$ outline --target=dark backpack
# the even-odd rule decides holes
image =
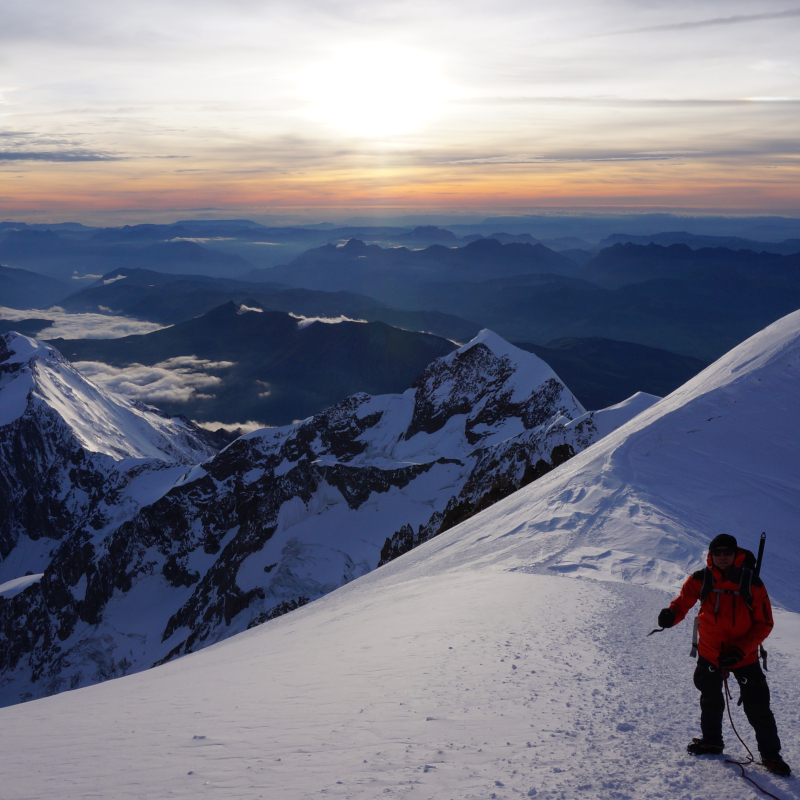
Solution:
[[[718,610],[719,600],[719,594],[726,593],[739,594],[752,611],[752,584],[759,586],[763,585],[759,577],[755,574],[756,564],[756,557],[750,550],[739,548],[745,555],[744,563],[740,566],[729,570],[727,579],[739,583],[739,591],[729,590],[715,590],[715,580],[712,569],[707,567],[694,573],[693,578],[703,581],[700,596],[700,604],[704,602],[708,595],[716,591],[718,595],[715,610]]]

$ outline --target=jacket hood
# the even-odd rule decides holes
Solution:
[[[746,557],[746,553],[744,549],[737,547],[732,566],[737,568],[743,566]],[[714,567],[711,554],[709,551],[707,557],[707,566],[715,569],[719,572],[718,568]]]

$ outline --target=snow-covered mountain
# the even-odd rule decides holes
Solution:
[[[324,412],[295,425],[250,433],[177,479],[173,473],[149,484],[153,494],[124,520],[92,522],[61,544],[39,580],[0,604],[6,648],[2,663],[5,686],[0,692],[3,703],[44,695],[152,666],[258,624],[315,599],[393,559],[549,471],[599,438],[598,426],[606,433],[657,399],[641,395],[614,409],[587,414],[547,364],[486,330],[467,345],[432,363],[403,395],[355,395]]]
[[[800,311],[747,341],[682,388],[540,479],[390,563],[296,611],[157,669],[0,711],[0,745],[4,754],[4,792],[9,797],[157,796],[192,797],[216,790],[227,797],[470,798],[693,798],[735,800],[753,797],[754,788],[720,758],[696,759],[685,754],[685,743],[698,732],[697,692],[691,683],[690,624],[648,639],[657,614],[687,572],[700,564],[710,538],[724,530],[748,546],[766,529],[768,543],[762,574],[776,605],[776,629],[768,641],[772,698],[787,762],[800,764],[796,698],[800,687],[800,590],[796,579],[800,549],[794,529],[800,512],[800,420],[795,409],[800,387]],[[779,797],[800,798],[799,783],[747,768],[763,787]],[[753,735],[740,709],[731,706],[739,731],[753,747]],[[744,752],[727,729],[728,750],[735,759]]]
[[[0,496],[0,584],[30,572],[43,573],[54,545],[83,527],[98,531],[114,527],[160,493],[159,486],[217,452],[208,434],[185,420],[168,417],[155,408],[103,390],[83,378],[76,369],[51,346],[11,332],[0,337]]]
[[[216,453],[213,436],[182,419],[167,417],[157,409],[100,389],[82,377],[53,347],[14,333],[0,337],[0,558],[0,661],[5,667],[20,638],[27,639],[27,620],[16,616],[9,600],[29,587],[35,587],[59,554],[112,530],[166,490],[186,469]],[[53,612],[64,603],[56,597],[51,598]]]

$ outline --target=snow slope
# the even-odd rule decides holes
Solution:
[[[800,620],[797,581],[798,541],[791,531],[800,511],[800,466],[795,450],[800,426],[795,410],[800,378],[800,312],[779,321],[729,354],[677,392],[536,482],[370,574],[290,614],[154,670],[0,711],[4,797],[242,797],[556,798],[726,800],[759,796],[723,758],[693,759],[682,751],[699,729],[688,623],[654,637],[645,636],[686,571],[698,564],[709,538],[724,529],[750,545],[765,527],[770,538],[762,576],[780,605],[770,648],[772,699],[788,762],[799,767]],[[779,798],[800,798],[799,780],[772,778],[756,767],[749,773]],[[733,709],[739,730],[753,746],[753,736],[739,709]],[[727,749],[736,757],[744,752],[726,728]]]
[[[768,533],[769,546],[766,558],[771,596],[782,606],[800,613],[800,541],[796,530],[800,512],[800,418],[796,411],[800,389],[800,312],[794,312],[746,341],[680,388],[555,471],[482,514],[479,530],[468,523],[462,527],[457,542],[448,542],[448,558],[474,560],[481,548],[502,553],[486,557],[544,572],[602,577],[668,588],[676,587],[682,576],[704,563],[707,541],[722,531],[736,536],[741,545],[755,550],[761,530]]]

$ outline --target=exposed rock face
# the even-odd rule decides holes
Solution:
[[[116,525],[82,526],[63,538],[41,580],[0,604],[0,667],[6,687],[0,686],[0,702],[5,704],[83,685],[161,663],[296,608],[375,568],[548,471],[598,438],[597,426],[547,365],[485,330],[473,342],[432,363],[403,395],[355,395],[320,414],[292,426],[260,430],[242,437],[201,465],[161,483],[148,500]]]

